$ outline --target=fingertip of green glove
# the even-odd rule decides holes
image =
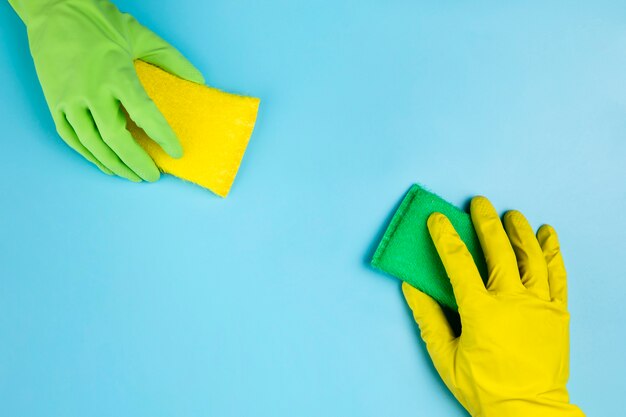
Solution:
[[[204,77],[201,72],[194,67],[190,68],[190,73],[185,76],[181,77],[182,78],[186,79],[189,81],[199,84],[203,85],[207,83]]]
[[[171,144],[168,145],[168,149],[165,149],[166,153],[173,158],[178,159],[182,157],[184,153],[184,151],[181,144],[179,139],[176,136],[176,141],[172,141]]]

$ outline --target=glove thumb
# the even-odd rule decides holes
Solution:
[[[451,372],[451,366],[453,359],[453,351],[456,345],[456,338],[452,329],[441,307],[434,299],[405,282],[402,285],[402,290],[405,298],[413,314],[415,320],[419,326],[422,338],[426,344],[427,349],[435,366],[440,374],[445,378],[447,373]]]
[[[136,21],[132,21],[133,50],[136,59],[140,59],[154,65],[183,79],[200,84],[205,84],[205,80],[200,71],[175,48],[150,30],[140,24]]]

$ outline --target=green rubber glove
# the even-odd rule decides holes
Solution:
[[[37,73],[58,132],[67,144],[108,174],[115,174],[133,181],[156,181],[160,175],[158,168],[146,152],[135,141],[126,128],[126,112],[140,127],[172,157],[181,157],[183,152],[178,138],[144,90],[136,74],[133,62],[138,59],[151,63],[184,79],[203,84],[204,80],[200,72],[178,51],[151,31],[139,24],[132,16],[120,12],[111,2],[104,0],[8,0],[27,27],[30,47]]]

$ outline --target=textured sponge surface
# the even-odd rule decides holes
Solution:
[[[391,221],[373,257],[372,266],[409,283],[429,295],[443,305],[454,310],[458,308],[449,279],[431,238],[427,226],[428,217],[435,212],[439,212],[447,216],[466,245],[473,257],[484,280],[487,270],[483,254],[469,215],[436,195],[417,185],[412,185]]]
[[[209,189],[219,196],[225,197],[229,192],[238,170],[255,124],[260,99],[226,93],[216,89],[184,80],[143,61],[135,61],[135,67],[139,78],[147,93],[162,113],[180,140],[184,151],[183,157],[179,159],[171,158],[137,126],[130,119],[127,126],[136,140],[149,154],[162,171]]]

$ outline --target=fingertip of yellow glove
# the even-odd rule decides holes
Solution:
[[[436,232],[437,232],[441,229],[446,227],[450,223],[448,218],[443,214],[438,212],[434,212],[428,217],[427,224],[428,228],[430,232],[431,236]]]
[[[435,212],[430,215],[428,219],[427,224],[430,234],[434,241],[445,235],[459,236],[456,230],[448,218],[444,214],[437,212]]]
[[[537,239],[546,259],[549,265],[550,259],[560,252],[560,245],[559,241],[558,236],[555,229],[551,225],[545,224],[538,229],[537,234]]]
[[[473,197],[470,203],[470,205],[471,209],[475,209],[484,208],[485,206],[490,207],[492,206],[490,202],[486,197],[481,195],[476,195],[478,196]]]
[[[472,199],[470,205],[470,211],[474,225],[476,226],[482,224],[489,224],[496,221],[500,224],[500,218],[490,200],[483,196],[477,196]],[[480,235],[479,229],[477,232]]]
[[[428,218],[428,225],[434,225],[443,222],[447,219],[446,216],[439,212],[433,212]]]
[[[510,210],[504,214],[502,222],[512,244],[516,243],[521,246],[520,238],[521,239],[520,232],[526,237],[527,234],[534,235],[532,228],[530,224],[524,215],[520,212],[516,210]]]
[[[556,244],[558,248],[558,239],[553,239],[558,237],[555,229],[550,225],[548,224],[544,224],[538,229],[537,233],[537,237],[543,247],[543,242],[547,242],[549,240],[556,240]]]
[[[516,210],[508,210],[503,217],[505,222],[510,222],[513,224],[523,224],[527,221],[526,220],[525,216],[520,212]]]

